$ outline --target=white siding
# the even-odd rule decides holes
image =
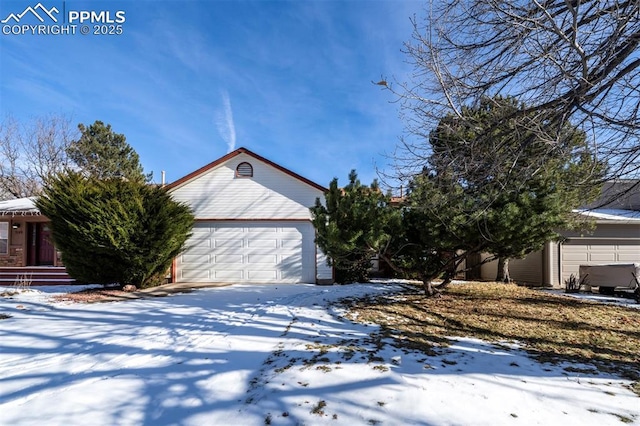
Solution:
[[[333,268],[327,264],[327,258],[326,254],[322,252],[320,248],[317,248],[316,259],[316,282],[321,283],[333,283]]]
[[[191,205],[197,219],[311,219],[309,208],[313,206],[317,197],[323,197],[323,192],[249,155],[242,153],[171,190],[174,199]],[[253,166],[253,177],[235,177],[235,171],[238,163],[247,162]]]
[[[326,258],[315,246],[315,234],[309,209],[319,197],[324,202],[323,191],[245,152],[242,152],[170,189],[173,199],[190,205],[198,221],[185,251],[176,260],[175,278],[180,282],[215,282],[236,283],[247,282],[284,283],[332,281],[332,270],[326,264]],[[236,167],[245,162],[251,165],[254,174],[250,177],[236,177]]]

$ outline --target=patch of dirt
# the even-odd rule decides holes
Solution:
[[[54,297],[53,300],[65,302],[80,303],[108,302],[132,300],[150,297],[163,297],[177,293],[187,293],[199,288],[216,287],[220,287],[230,285],[226,283],[219,284],[207,283],[173,283],[132,291],[124,291],[117,287],[112,287],[87,289]]]
[[[69,293],[52,297],[52,299],[58,302],[89,303],[134,299],[139,297],[130,292],[126,292],[117,288],[94,288],[92,289],[86,289],[81,291]]]

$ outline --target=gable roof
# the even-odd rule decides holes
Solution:
[[[619,179],[605,182],[602,186],[601,193],[596,200],[583,207],[585,209],[614,209],[633,210],[640,211],[640,179]]]
[[[262,162],[267,164],[284,173],[308,185],[323,192],[327,192],[328,189],[294,172],[271,161],[243,147],[241,147],[206,165],[167,185],[167,189],[172,189],[180,186],[185,183],[241,154],[246,154]]]

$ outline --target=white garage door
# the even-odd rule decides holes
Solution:
[[[573,238],[562,245],[562,278],[563,282],[569,278],[571,274],[579,276],[579,265],[617,264],[624,263],[640,263],[640,240],[634,239],[593,239]]]
[[[187,243],[187,250],[178,257],[176,276],[178,282],[250,283],[296,283],[300,282],[315,283],[315,257],[314,230],[311,222],[236,222],[212,221],[197,223],[193,230],[193,235]]]

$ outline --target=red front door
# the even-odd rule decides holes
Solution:
[[[53,265],[54,261],[54,247],[52,243],[50,226],[46,223],[38,223],[39,230],[38,247],[38,265]]]
[[[54,247],[51,241],[51,233],[49,223],[29,223],[28,225],[29,237],[28,264],[36,266],[46,266],[54,264]]]

